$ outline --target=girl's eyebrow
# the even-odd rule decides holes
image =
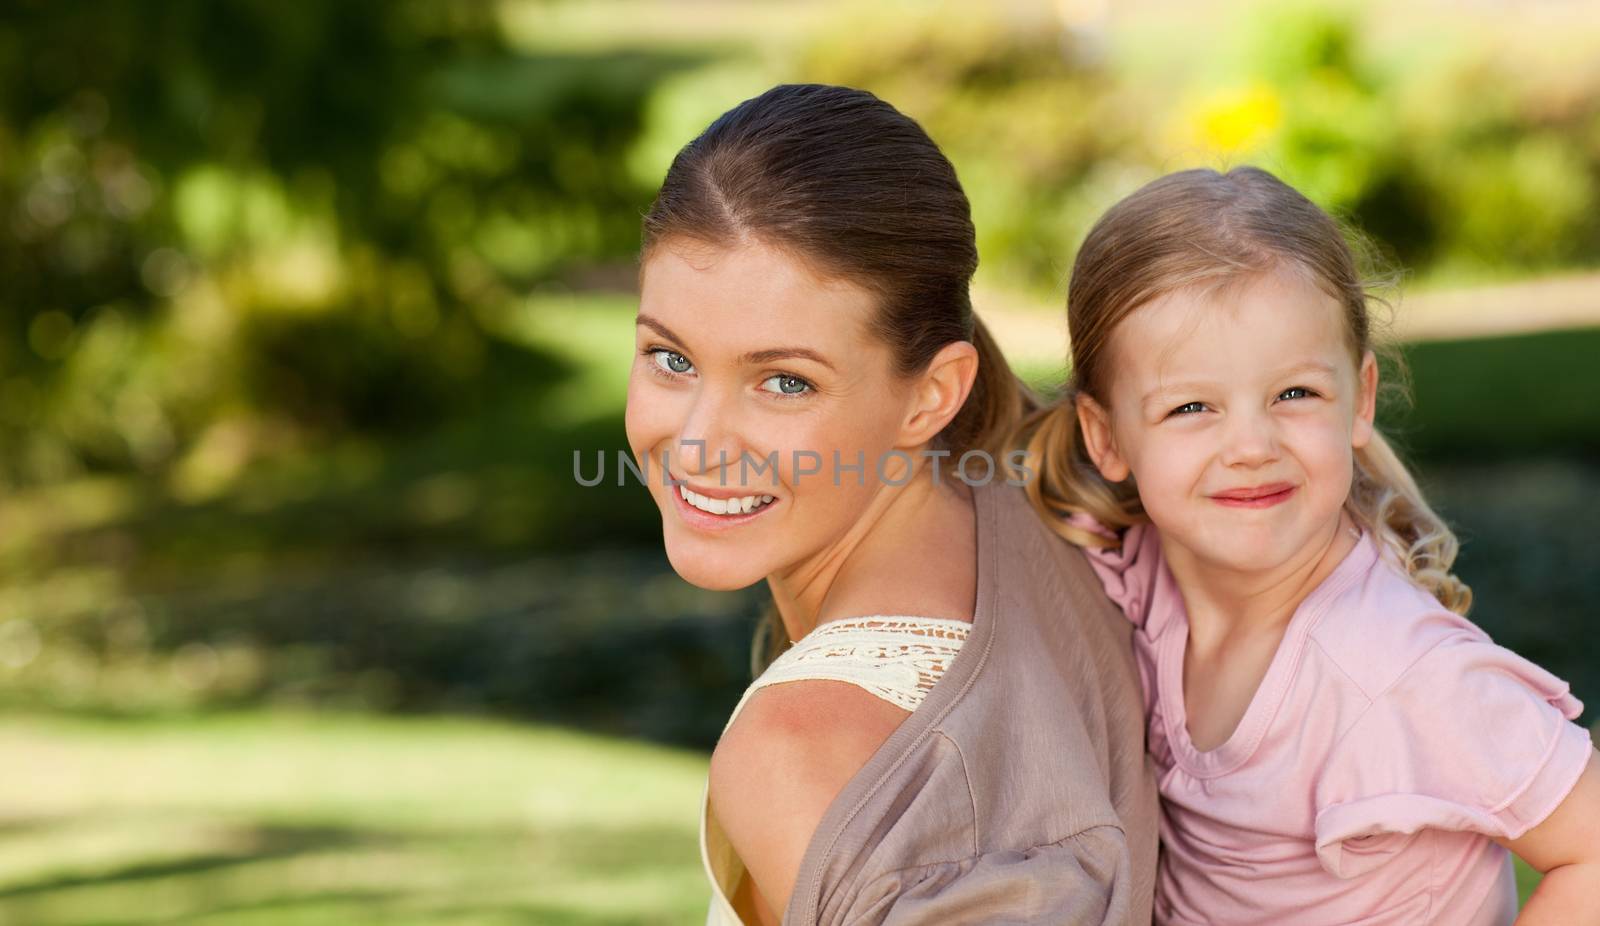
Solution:
[[[837,373],[836,367],[819,353],[808,348],[800,347],[781,347],[748,352],[741,356],[741,362],[752,365],[769,363],[775,360],[796,358],[811,360]],[[658,321],[642,313],[636,317],[636,325],[643,325],[655,331],[662,336],[679,344],[687,346],[687,342]]]
[[[1170,395],[1193,392],[1217,385],[1208,381],[1182,381],[1184,382],[1165,383],[1147,392],[1140,400],[1142,406]],[[1334,378],[1337,370],[1332,365],[1319,361],[1303,361],[1273,372],[1271,378],[1275,380],[1306,374],[1317,374]]]
[[[1336,370],[1332,365],[1319,361],[1305,361],[1286,368],[1275,374],[1276,379],[1306,373],[1322,374],[1330,377],[1336,375]]]
[[[1164,405],[1173,401],[1173,396],[1183,393],[1190,393],[1201,389],[1210,384],[1194,382],[1165,384],[1148,392],[1141,398],[1139,407],[1146,410],[1158,404]]]

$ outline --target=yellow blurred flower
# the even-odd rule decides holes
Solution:
[[[1230,88],[1205,97],[1194,110],[1192,124],[1200,143],[1215,152],[1230,153],[1253,148],[1273,133],[1282,124],[1282,97],[1271,87],[1260,83],[1251,86]]]

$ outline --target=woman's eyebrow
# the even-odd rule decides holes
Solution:
[[[641,313],[636,318],[636,326],[643,325],[655,331],[662,336],[687,347],[687,341],[677,335],[659,321]]]
[[[831,371],[838,372],[833,364],[818,353],[807,348],[797,347],[784,347],[748,352],[741,357],[742,362],[753,365],[769,363],[775,360],[795,358],[808,359],[826,367]]]
[[[749,352],[740,357],[741,362],[752,365],[769,363],[775,360],[797,358],[810,360],[826,367],[831,371],[837,372],[836,367],[819,353],[808,348],[800,347],[768,348]],[[647,315],[641,314],[636,317],[636,325],[643,325],[655,331],[662,336],[687,347],[687,341],[673,332],[667,326]]]

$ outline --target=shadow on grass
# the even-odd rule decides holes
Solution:
[[[374,890],[330,890],[262,900],[258,901],[219,905],[191,915],[162,919],[163,923],[173,926],[177,924],[213,922],[218,918],[233,915],[246,916],[253,921],[259,921],[259,914],[276,912],[290,914],[307,908],[328,907],[351,907],[363,910],[366,916],[405,896],[405,892],[397,890],[382,891]]]
[[[530,829],[527,825],[495,824],[480,827],[434,828],[260,825],[245,830],[256,845],[248,850],[196,853],[169,860],[125,863],[94,874],[49,876],[0,889],[0,921],[89,923],[108,902],[138,907],[140,897],[150,897],[150,921],[181,923],[226,921],[233,917],[258,923],[264,913],[295,922],[502,922],[509,919],[543,923],[681,922],[704,903],[692,828],[655,825],[617,828],[579,825]],[[216,875],[309,854],[321,855],[329,863],[313,884],[300,885],[289,871],[271,868],[217,882]],[[157,912],[176,898],[185,909],[182,913]],[[150,834],[150,845],[160,847],[164,833],[157,826]],[[411,872],[429,870],[429,877],[418,881]],[[363,856],[371,849],[382,849],[380,857]],[[114,891],[96,897],[83,891]],[[104,922],[140,921],[121,917]]]
[[[248,835],[254,846],[248,850],[198,853],[186,857],[156,862],[132,863],[94,874],[59,875],[0,888],[0,901],[74,889],[196,875],[310,852],[367,845],[390,841],[376,833],[343,827],[263,825],[249,828]]]

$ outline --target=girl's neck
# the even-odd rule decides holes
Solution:
[[[1212,563],[1179,544],[1164,545],[1164,555],[1185,603],[1191,640],[1202,644],[1221,642],[1232,636],[1281,630],[1302,603],[1337,567],[1357,544],[1361,533],[1344,510],[1314,540],[1284,563],[1267,571],[1242,571]]]

